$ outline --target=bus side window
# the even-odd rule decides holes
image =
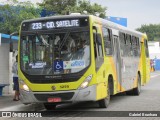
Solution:
[[[96,63],[96,71],[99,69],[104,61],[103,56],[102,42],[101,35],[99,33],[95,33],[93,34],[94,38],[94,48]]]
[[[133,48],[133,55],[134,57],[138,56],[138,52],[137,45],[136,46],[137,42],[137,37],[133,36],[132,35]]]
[[[140,42],[138,37],[136,37],[137,39],[137,44],[138,56],[140,55]]]
[[[111,33],[111,30],[110,30],[106,28],[102,28],[103,33],[104,47],[106,56],[107,55],[112,55],[113,54],[112,47]]]
[[[121,33],[120,31],[119,35],[120,33],[120,38],[121,42],[119,43],[123,43],[124,46],[126,44],[125,33]]]
[[[100,34],[97,34],[97,40],[98,50],[98,54],[101,59],[103,56],[102,41],[102,39]]]
[[[126,34],[126,46],[127,44],[126,49],[126,56],[132,56],[132,51],[131,53],[132,49],[131,36],[132,35]]]
[[[126,39],[127,45],[131,46],[132,45],[131,36],[132,35],[126,34]]]
[[[94,52],[95,60],[97,57],[97,49],[95,40],[96,38],[96,33],[93,33],[94,45]]]
[[[145,49],[146,57],[149,58],[149,54],[148,47],[148,43],[146,39],[144,41]]]
[[[125,37],[125,33],[120,32],[119,34],[120,38],[119,36],[120,40],[120,45],[121,51],[121,55],[124,56],[125,50],[126,41]]]

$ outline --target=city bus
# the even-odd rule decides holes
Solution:
[[[116,24],[107,20],[91,15],[66,15],[62,16],[53,16],[22,21],[20,32],[20,37],[18,49],[19,51],[19,59],[18,70],[20,90],[20,99],[24,104],[37,103],[42,103],[47,110],[55,109],[57,105],[64,103],[70,103],[86,101],[96,101],[100,108],[107,108],[110,101],[110,96],[119,93],[124,92],[128,95],[139,95],[141,90],[141,85],[145,85],[150,80],[150,62],[149,58],[147,38],[146,34],[141,33]]]

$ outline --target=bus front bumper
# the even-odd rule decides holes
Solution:
[[[77,89],[78,90],[63,91],[47,92],[34,92],[30,91],[28,92],[20,89],[20,98],[22,102],[22,103],[26,104],[33,103],[46,103],[48,102],[48,98],[61,98],[61,102],[59,102],[55,103],[55,104],[71,102],[75,102],[88,101],[96,101],[96,85],[91,85],[93,86],[88,86],[87,88],[79,90]]]

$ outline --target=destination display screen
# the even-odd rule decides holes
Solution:
[[[77,27],[81,27],[88,26],[88,19],[86,18],[82,19],[70,19],[66,20],[68,19],[62,20],[55,20],[39,21],[35,22],[23,23],[22,26],[22,30],[28,30],[26,31],[30,30],[28,31],[39,30],[46,30],[55,29],[62,28]]]

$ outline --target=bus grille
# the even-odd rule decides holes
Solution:
[[[63,102],[63,100],[68,100],[72,99],[72,98],[74,94],[74,92],[66,92],[68,93],[63,93],[49,94],[34,94],[35,98],[40,101],[47,101],[48,98],[57,97],[61,98]]]

